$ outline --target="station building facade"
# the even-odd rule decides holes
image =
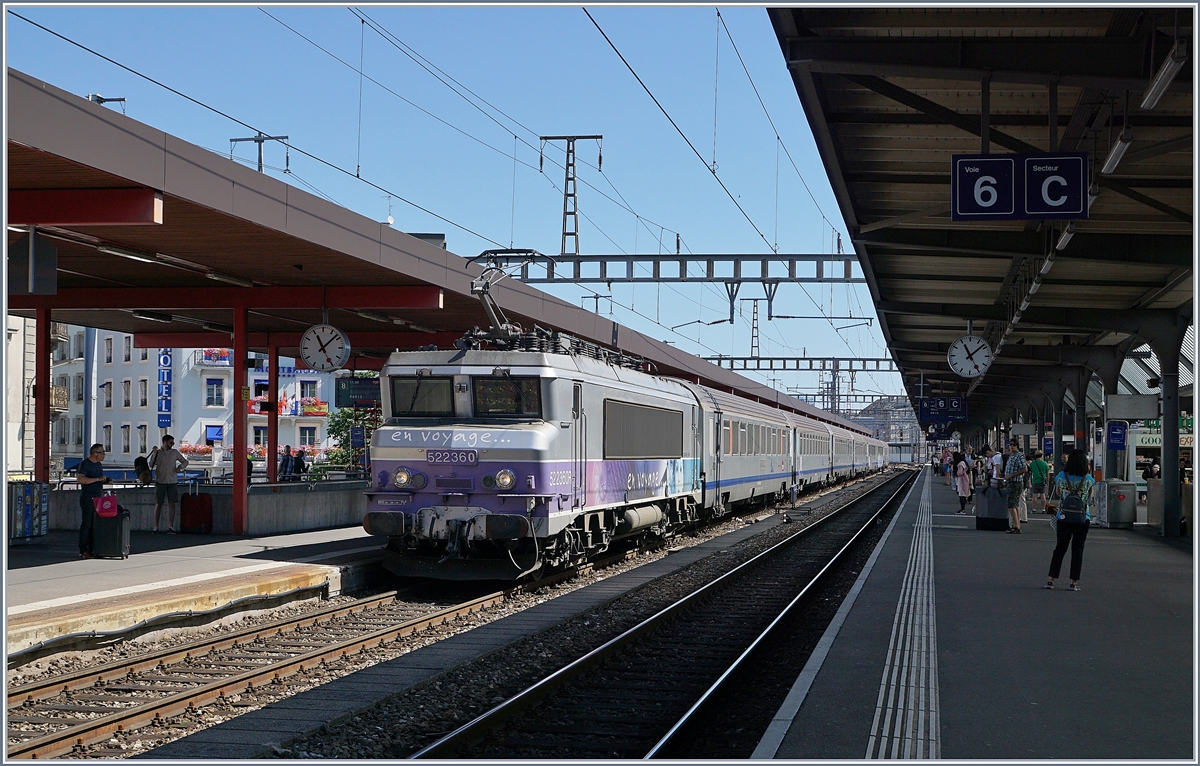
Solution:
[[[232,407],[247,406],[254,460],[266,461],[267,417],[264,410],[268,381],[265,354],[243,381],[233,381],[232,348],[184,348],[156,349],[134,348],[131,334],[64,324],[55,337],[51,374],[53,388],[52,467],[69,471],[83,459],[88,444],[103,443],[107,452],[106,467],[131,467],[135,458],[144,455],[160,443],[162,434],[171,433],[193,467],[221,469],[232,466]],[[323,457],[331,447],[327,418],[333,411],[334,375],[296,367],[293,359],[281,358],[279,373],[279,446],[302,447],[310,460]],[[250,402],[241,401],[241,386],[250,387]]]

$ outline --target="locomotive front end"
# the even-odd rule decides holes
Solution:
[[[547,535],[552,517],[572,508],[570,456],[557,454],[564,449],[560,426],[548,417],[556,405],[553,373],[536,365],[536,359],[514,359],[531,355],[485,351],[397,353],[385,373],[384,407],[389,419],[374,433],[371,449],[372,482],[363,524],[368,533],[389,538],[384,565],[395,574],[450,579],[513,579],[537,570],[542,564],[537,537]]]

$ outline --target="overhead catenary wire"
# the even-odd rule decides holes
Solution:
[[[270,135],[257,127],[193,97],[51,29],[21,15],[10,9],[9,14],[132,74],[228,120],[257,133]],[[502,248],[503,244],[435,212],[353,172],[321,157],[305,150],[288,141],[280,140],[279,143],[333,170],[358,179],[364,183],[454,227]]]
[[[626,59],[585,7],[584,12],[622,62],[679,134],[697,157],[710,171],[713,177],[766,245],[770,249],[771,243],[738,201],[736,197],[704,159],[690,139],[685,134]]]

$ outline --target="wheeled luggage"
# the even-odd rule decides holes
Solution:
[[[212,495],[205,493],[189,493],[180,496],[180,528],[183,533],[206,534],[212,532]]]
[[[128,558],[130,551],[130,511],[123,507],[118,507],[117,514],[109,516],[97,514],[93,522],[93,556],[101,558]]]

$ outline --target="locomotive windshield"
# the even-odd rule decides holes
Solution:
[[[540,379],[537,377],[514,377],[505,375],[497,377],[476,377],[472,379],[474,403],[474,412],[477,417],[518,417],[541,418]]]
[[[454,415],[453,387],[453,377],[407,376],[394,376],[390,378],[391,386],[392,417],[446,417]]]

